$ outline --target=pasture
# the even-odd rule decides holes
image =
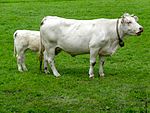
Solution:
[[[150,0],[109,0],[105,1],[103,0],[0,0],[0,73],[0,113],[93,113],[146,113],[150,112],[150,37],[149,39],[150,33]],[[22,29],[39,30],[40,22],[44,16],[51,15],[55,15],[67,18],[82,19],[109,18],[119,18],[124,12],[133,13],[139,17],[139,23],[144,27],[144,31],[140,37],[133,36],[125,39],[125,47],[121,48],[111,57],[106,58],[104,69],[105,73],[105,77],[103,78],[98,77],[98,58],[95,67],[95,78],[90,80],[88,75],[89,63],[89,55],[83,55],[72,57],[64,52],[60,53],[55,60],[56,66],[62,77],[56,78],[51,74],[45,74],[39,71],[39,63],[37,54],[29,51],[26,54],[26,64],[29,70],[28,72],[21,73],[17,71],[16,59],[13,55],[13,33],[18,29]]]

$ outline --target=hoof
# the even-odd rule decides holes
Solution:
[[[57,77],[57,78],[61,76],[60,74],[54,76]]]
[[[44,70],[45,75],[46,74],[50,74],[51,73],[47,70]]]
[[[100,77],[104,77],[104,75],[106,74],[102,73],[101,72]]]
[[[25,70],[24,68],[24,71],[28,71],[27,67]]]
[[[94,78],[94,74],[92,74],[88,77],[92,79]]]
[[[17,70],[22,73],[23,72],[25,71],[22,70]]]
[[[22,70],[24,71],[28,71],[28,70],[26,66],[22,66]]]

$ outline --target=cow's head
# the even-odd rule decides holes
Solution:
[[[143,27],[137,23],[138,21],[138,17],[133,15],[131,15],[127,13],[125,13],[122,17],[121,19],[122,29],[125,34],[130,35],[137,35],[137,36],[141,35],[141,34],[143,31]]]

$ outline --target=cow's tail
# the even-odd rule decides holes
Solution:
[[[13,35],[14,43],[14,51],[13,56],[16,57],[16,50],[15,41],[17,36],[17,32],[16,31]]]
[[[42,71],[42,67],[43,55],[44,47],[42,42],[42,38],[41,33],[40,31],[40,54],[39,52],[40,56],[39,54],[40,67],[41,72]],[[41,22],[41,27],[44,21],[44,18]]]
[[[41,34],[40,32],[40,51],[39,55],[40,53],[39,57],[40,65],[40,70],[42,70],[42,66],[43,56],[43,47]]]
[[[40,69],[42,72],[42,65],[43,57],[43,53],[45,49],[45,48],[42,42],[42,38],[41,31],[40,32],[40,53],[39,57],[40,63]],[[40,30],[41,30],[41,26],[45,23],[44,22],[47,18],[48,17],[44,17],[41,22],[40,26]]]
[[[41,41],[40,50],[39,60],[40,62],[40,70],[42,70],[42,66],[43,56],[43,46]]]

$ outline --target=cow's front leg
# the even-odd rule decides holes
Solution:
[[[102,78],[104,76],[104,72],[103,68],[105,60],[104,57],[103,57],[99,55],[100,62],[98,63],[100,64],[99,67],[99,74]]]
[[[99,49],[93,48],[91,48],[90,51],[90,65],[89,74],[89,78],[93,78],[94,76],[94,66],[96,63],[96,57],[98,54]]]

